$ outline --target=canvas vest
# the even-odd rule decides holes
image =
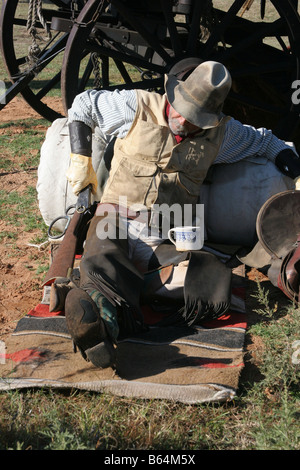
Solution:
[[[200,192],[200,188],[209,168],[215,160],[224,136],[225,124],[229,118],[224,117],[218,127],[199,132],[192,137],[188,137],[178,144],[168,126],[165,116],[166,96],[155,93],[137,90],[137,111],[131,128],[125,138],[116,140],[109,178],[105,187],[101,202],[120,204],[120,196],[126,196],[127,206],[140,205],[145,206],[149,211],[155,205],[167,204],[170,206],[175,203],[184,204],[196,204]]]

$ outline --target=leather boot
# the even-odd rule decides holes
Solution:
[[[50,292],[49,311],[54,312],[64,311],[66,298],[71,289],[72,289],[78,286],[68,278],[57,278],[54,283],[51,284]]]
[[[93,365],[100,368],[115,367],[116,359],[116,351],[111,337],[108,332],[104,322],[101,317],[99,310],[97,306],[88,293],[79,288],[74,288],[67,294],[65,305],[65,311],[67,326],[74,343],[78,348],[85,360],[91,361]]]

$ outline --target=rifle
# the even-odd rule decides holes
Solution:
[[[80,192],[75,207],[75,213],[71,216],[68,215],[69,207],[65,216],[61,216],[55,219],[50,225],[48,231],[49,238],[56,239],[64,236],[63,240],[59,247],[50,267],[43,281],[43,286],[51,285],[57,278],[70,278],[72,271],[75,257],[82,245],[86,235],[88,222],[93,216],[96,209],[97,203],[91,205],[90,201],[91,191],[91,186],[89,185]],[[53,226],[59,219],[67,219],[67,223],[64,232],[58,236],[51,236],[51,230]]]

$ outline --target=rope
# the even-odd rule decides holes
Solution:
[[[93,88],[98,89],[102,88],[102,81],[100,69],[101,64],[101,60],[97,53],[92,53],[91,55],[91,59],[93,66],[94,79]]]
[[[32,38],[32,43],[29,47],[27,61],[29,66],[32,66],[36,63],[41,52],[38,41],[44,42],[51,39],[51,33],[50,28],[43,16],[42,7],[42,0],[29,0],[29,4],[28,11],[26,27],[28,33]],[[38,32],[37,27],[38,19],[41,24],[43,28],[47,35],[47,38],[43,38]]]

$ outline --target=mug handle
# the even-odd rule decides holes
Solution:
[[[175,232],[175,230],[176,229],[172,228],[168,231],[168,237],[171,242],[175,245],[176,245],[176,241],[173,237],[173,232]]]

